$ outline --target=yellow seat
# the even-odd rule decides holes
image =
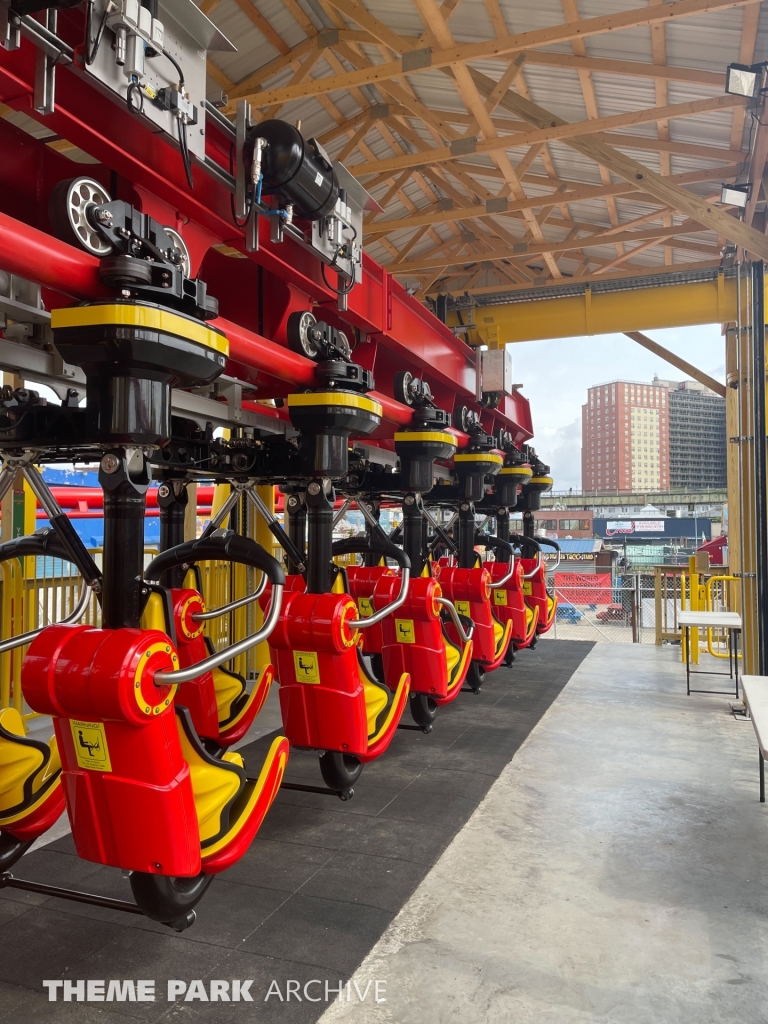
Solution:
[[[384,686],[370,676],[367,671],[362,657],[362,653],[358,647],[358,665],[360,678],[363,685],[365,698],[367,725],[367,734],[369,739],[375,736],[380,723],[381,716],[386,712],[391,700],[391,694],[388,688]]]
[[[257,779],[249,779],[246,775],[242,756],[236,752],[227,752],[220,758],[215,757],[206,750],[196,732],[188,709],[177,705],[176,710],[178,731],[183,755],[190,769],[190,777],[197,816],[203,865],[209,864],[227,848],[231,849],[245,836],[249,842],[277,792],[287,759],[287,740],[279,735],[273,742]],[[223,870],[220,864],[214,871]]]
[[[22,717],[17,709],[11,707],[0,710],[0,827],[7,827],[21,815],[26,815],[47,796],[52,786],[60,779],[61,765],[55,736],[47,743],[31,739],[26,736]]]

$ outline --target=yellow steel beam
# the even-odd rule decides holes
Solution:
[[[474,314],[475,325],[467,330],[467,339],[471,345],[487,344],[490,348],[499,348],[508,343],[656,329],[735,321],[737,316],[736,279],[727,279],[721,274],[714,280],[663,285],[652,284],[612,291],[592,291],[588,286],[580,296],[558,295],[502,304],[476,307]],[[458,325],[458,319],[453,314],[448,324]]]

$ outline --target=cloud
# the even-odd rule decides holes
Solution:
[[[621,334],[516,343],[511,346],[515,381],[523,383],[522,394],[530,400],[534,431],[534,446],[544,461],[551,464],[556,490],[581,487],[581,407],[586,400],[588,388],[604,382],[621,379],[650,382],[656,373],[661,379],[680,380],[685,376],[672,366]],[[719,324],[696,327],[651,331],[650,337],[716,379],[725,381],[724,342]]]
[[[556,430],[547,429],[542,432],[541,439],[536,447],[538,454],[549,464],[555,483],[555,490],[579,489],[581,485],[581,416]]]

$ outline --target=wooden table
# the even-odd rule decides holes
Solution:
[[[691,661],[690,628],[725,628],[728,632],[729,672],[730,679],[735,679],[735,698],[739,697],[738,656],[738,637],[742,629],[742,619],[738,613],[719,611],[682,611],[678,613],[677,620],[682,629],[686,666],[687,694],[696,693],[707,693],[731,695],[732,691],[690,689],[690,678],[692,674],[726,675],[722,673],[700,670],[691,673],[690,665]]]

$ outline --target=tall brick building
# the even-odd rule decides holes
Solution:
[[[630,493],[646,490],[666,490],[670,487],[669,464],[669,398],[667,382],[653,384],[627,381],[615,381],[589,388],[586,403],[582,408],[582,489],[594,493]]]
[[[655,376],[653,383],[616,381],[590,388],[582,413],[582,489],[592,493],[634,493],[646,491],[683,490],[694,491],[725,487],[726,481],[726,436],[724,399],[697,382],[662,380]]]

